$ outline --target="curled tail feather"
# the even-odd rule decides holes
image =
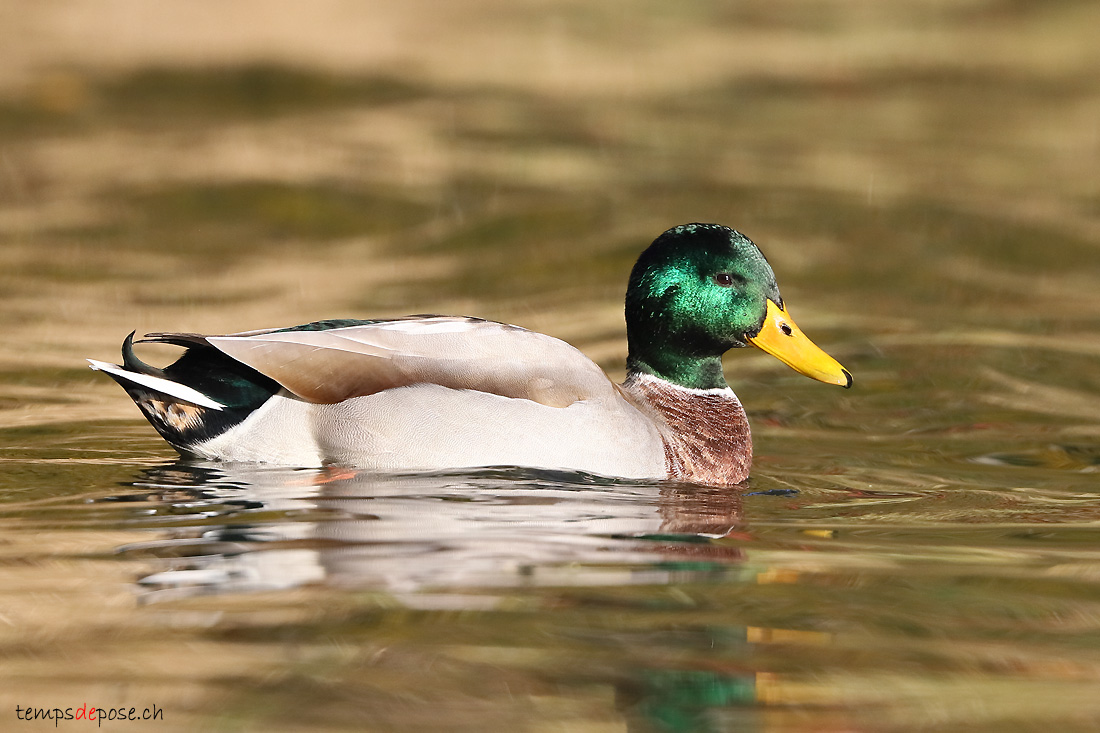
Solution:
[[[172,364],[162,369],[143,362],[134,353],[134,332],[125,338],[122,347],[122,365],[88,359],[91,368],[106,374],[116,381],[134,401],[147,419],[166,441],[182,453],[191,453],[194,446],[219,434],[242,421],[280,389],[276,383],[215,349],[200,336],[189,334],[153,334],[145,340],[176,344],[185,348],[184,354]]]

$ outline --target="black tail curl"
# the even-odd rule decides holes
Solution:
[[[282,388],[278,383],[216,349],[202,335],[160,333],[150,334],[137,342],[167,343],[183,347],[185,351],[175,362],[161,369],[139,360],[134,350],[134,332],[130,332],[122,344],[123,367],[128,371],[184,385],[201,393],[225,407],[220,410],[192,403],[173,395],[129,379],[123,374],[108,373],[132,398],[152,425],[168,443],[184,454],[191,454],[196,445],[223,433],[244,420]]]

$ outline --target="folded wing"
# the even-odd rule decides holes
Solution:
[[[475,319],[448,317],[426,317],[369,323],[325,330],[288,330],[205,337],[203,341],[274,380],[300,398],[317,403],[334,403],[399,387],[428,383],[531,400],[553,407],[565,407],[578,401],[611,396],[615,388],[600,368],[577,349],[556,338],[514,326]]]

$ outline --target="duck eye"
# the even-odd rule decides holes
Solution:
[[[730,287],[733,283],[733,276],[729,273],[717,273],[713,278],[715,283],[724,287]]]

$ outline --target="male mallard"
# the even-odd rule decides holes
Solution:
[[[413,316],[389,320],[330,320],[284,329],[254,331],[224,336],[166,333],[149,334],[144,340],[185,346],[183,356],[163,370],[147,365],[134,356],[132,334],[123,343],[123,366],[89,360],[92,368],[106,372],[126,390],[159,433],[181,453],[204,458],[304,466],[336,464],[391,471],[511,465],[573,470],[631,478],[669,478],[714,485],[734,485],[749,476],[752,439],[743,407],[724,379],[720,356],[729,349],[754,344],[808,377],[849,388],[851,374],[812,343],[787,315],[771,268],[755,244],[737,231],[715,224],[687,224],[666,231],[643,252],[631,272],[626,298],[628,379],[616,386],[584,353],[558,339],[511,325],[465,317]]]

